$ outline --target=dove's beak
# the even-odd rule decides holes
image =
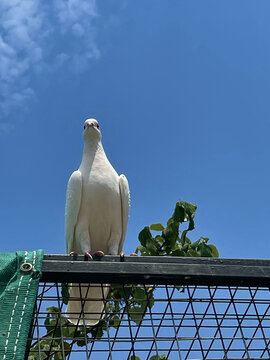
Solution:
[[[87,128],[92,127],[93,129],[94,125],[93,123],[87,123],[86,126]]]

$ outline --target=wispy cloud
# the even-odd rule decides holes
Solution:
[[[26,108],[29,100],[35,96],[35,90],[31,83],[34,76],[41,76],[43,69],[52,69],[57,72],[58,67],[65,65],[74,71],[84,71],[90,60],[99,56],[99,52],[95,42],[95,30],[93,26],[93,20],[97,17],[96,0],[55,0],[51,2],[46,2],[39,0],[0,0],[0,7],[0,124],[0,130],[6,131],[10,128],[8,118],[9,114],[17,109],[21,110]]]
[[[79,72],[84,70],[90,59],[98,58],[99,52],[95,40],[95,29],[92,24],[94,20],[98,15],[95,1],[83,0],[54,0],[54,6],[57,22],[56,20],[58,31],[60,32],[59,36],[69,41],[63,41],[62,43],[66,44],[61,51],[58,52],[57,59],[61,59],[64,61],[69,61],[72,69]]]

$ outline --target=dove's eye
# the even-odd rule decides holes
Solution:
[[[86,125],[84,125],[84,130],[86,127]]]
[[[99,125],[97,123],[97,127],[99,130]]]

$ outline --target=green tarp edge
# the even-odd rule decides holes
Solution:
[[[19,251],[15,253],[0,253],[0,359],[7,360],[23,360],[25,357],[26,346],[30,328],[32,322],[35,303],[37,295],[39,282],[41,275],[43,255],[43,249],[31,252],[25,251]]]

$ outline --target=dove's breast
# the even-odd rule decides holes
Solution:
[[[108,251],[108,243],[112,233],[117,233],[118,230],[121,237],[122,226],[121,207],[121,203],[119,185],[119,176],[113,168],[110,163],[102,164],[102,166],[93,164],[89,172],[82,172],[82,191],[81,206],[78,218],[78,225],[88,229],[91,246],[91,251],[101,250],[107,253]]]

